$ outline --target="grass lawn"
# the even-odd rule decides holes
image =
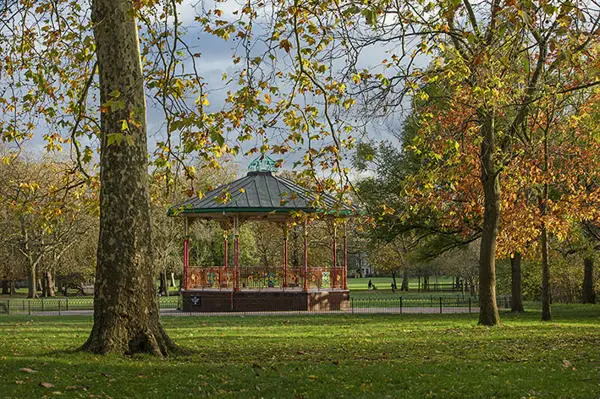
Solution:
[[[319,398],[342,397],[438,397],[442,398],[489,397],[561,397],[600,398],[600,306],[556,305],[554,309],[555,322],[539,323],[539,313],[533,311],[522,315],[502,314],[504,325],[497,329],[476,326],[477,315],[320,315],[200,317],[178,317],[164,318],[165,327],[176,342],[195,353],[159,360],[142,354],[133,357],[103,356],[72,352],[87,338],[91,325],[91,317],[46,317],[0,316],[0,398],[31,398],[48,396],[133,398],[216,397]],[[51,383],[53,387],[41,387],[42,382]],[[20,371],[24,367],[36,372]]]

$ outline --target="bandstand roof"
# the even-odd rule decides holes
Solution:
[[[325,194],[320,194],[317,201],[317,195],[288,179],[275,175],[276,170],[274,161],[266,156],[253,161],[246,176],[207,192],[203,198],[196,197],[191,198],[169,210],[169,215],[192,216],[211,218],[233,214],[238,215],[254,215],[258,216],[262,214],[285,215],[300,211],[307,213],[324,213],[336,216],[349,216],[357,213],[356,209],[340,204],[338,200],[332,196]],[[323,205],[317,208],[313,205],[318,202]]]

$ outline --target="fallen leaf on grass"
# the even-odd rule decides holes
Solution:
[[[17,380],[14,382],[18,385],[21,385],[25,382],[22,380]]]
[[[54,385],[48,382],[40,382],[39,386],[46,388],[53,388],[54,386]]]
[[[30,368],[21,368],[20,371],[27,373],[34,373],[37,371]]]
[[[66,391],[79,390],[87,391],[88,389],[88,387],[84,386],[72,385],[74,386],[69,386],[65,387],[65,389]]]

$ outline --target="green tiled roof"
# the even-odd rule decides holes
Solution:
[[[326,194],[319,195],[318,202],[315,194],[288,179],[273,175],[270,171],[250,171],[246,176],[230,183],[221,186],[209,192],[202,198],[194,197],[168,210],[170,215],[183,214],[183,215],[209,213],[291,213],[297,211],[308,212],[323,212],[343,216],[348,216],[358,212],[347,205],[343,205],[335,198]]]

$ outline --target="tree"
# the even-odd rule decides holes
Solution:
[[[596,32],[600,15],[595,5],[552,2],[515,3],[489,2],[454,2],[434,1],[417,4],[379,1],[362,4],[350,3],[342,7],[332,2],[321,2],[315,12],[302,2],[296,1],[277,15],[283,18],[287,15],[295,21],[292,31],[298,34],[313,34],[305,54],[328,54],[335,58],[343,53],[345,68],[341,76],[356,83],[355,93],[365,95],[373,113],[388,113],[404,105],[403,96],[408,93],[427,98],[426,87],[435,82],[449,89],[444,95],[447,108],[459,111],[455,123],[443,126],[438,122],[439,112],[433,107],[423,114],[421,126],[422,148],[427,147],[445,128],[454,129],[454,135],[442,135],[444,144],[453,146],[447,139],[453,136],[454,144],[475,147],[478,191],[482,195],[480,267],[480,324],[495,325],[500,321],[495,299],[495,267],[499,224],[501,216],[501,176],[510,162],[518,153],[516,144],[526,140],[522,127],[537,102],[565,91],[574,92],[595,85],[595,49],[597,38]],[[381,73],[371,73],[375,67],[360,69],[360,61],[367,50],[377,46],[398,46],[380,64]],[[568,86],[554,85],[553,76],[563,69],[584,71],[586,64],[593,70]],[[417,56],[429,56],[433,62],[426,68],[419,67]],[[331,44],[336,39],[346,51],[340,51]],[[309,67],[315,71],[321,64],[315,62]],[[327,48],[321,52],[313,47]],[[319,41],[313,37],[320,32]]]
[[[83,348],[94,353],[125,353],[148,352],[162,356],[174,350],[175,346],[164,330],[159,320],[159,312],[155,284],[155,269],[152,260],[152,249],[148,184],[148,167],[144,86],[135,13],[132,2],[125,0],[93,0],[92,5],[92,16],[97,55],[102,113],[101,117],[100,194],[100,230],[95,288],[94,323],[91,334]]]
[[[583,303],[596,303],[596,296],[594,278],[594,263],[597,251],[600,249],[600,229],[597,224],[587,220],[582,223],[577,235],[574,235],[575,240],[571,240],[569,247],[567,251],[567,255],[578,253],[583,254],[583,262],[584,268],[581,301]]]
[[[4,238],[1,243],[16,261],[14,254],[20,255],[26,266],[28,277],[28,298],[37,297],[39,287],[45,296],[53,296],[53,277],[58,263],[67,250],[79,239],[78,235],[87,228],[82,223],[94,202],[93,191],[90,186],[82,183],[80,174],[75,172],[75,166],[70,162],[61,161],[58,157],[46,156],[40,160],[29,159],[23,156],[17,156],[8,163],[1,166],[2,178],[0,178],[0,202],[3,206]],[[37,283],[42,280],[41,288]]]

